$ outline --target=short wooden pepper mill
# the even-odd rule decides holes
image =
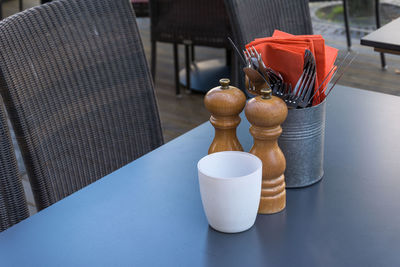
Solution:
[[[261,95],[249,100],[245,108],[245,114],[249,122],[251,123],[250,132],[254,139],[254,144],[250,152],[260,158],[263,164],[262,175],[262,189],[259,209],[259,213],[264,214],[269,214],[278,212],[284,209],[286,204],[286,196],[284,174],[286,166],[286,160],[281,150],[278,146],[277,140],[282,132],[281,125],[287,117],[288,112],[286,104],[278,97],[272,96],[271,89],[261,89]]]
[[[210,121],[215,129],[215,136],[209,148],[208,153],[209,154],[222,151],[244,151],[236,135],[236,129],[241,120],[239,116],[244,107],[246,102],[246,98],[243,92],[237,88],[229,85],[230,81],[229,79],[220,79],[220,85],[221,85],[210,90],[206,95],[204,101],[206,107],[211,114]]]

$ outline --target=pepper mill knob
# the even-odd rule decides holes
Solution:
[[[222,151],[244,151],[236,135],[236,129],[241,120],[239,116],[244,107],[246,102],[246,98],[243,92],[237,88],[229,85],[230,81],[229,79],[220,79],[220,86],[211,89],[206,95],[204,99],[205,106],[211,114],[210,121],[215,129],[215,136],[209,148],[208,152],[209,154]]]
[[[220,78],[220,82],[219,80],[221,87],[221,89],[229,89],[230,81],[228,78],[222,78],[221,80]]]
[[[262,89],[260,90],[261,96],[261,98],[264,99],[271,99],[272,97],[272,90],[270,89]]]
[[[259,157],[263,163],[262,178],[262,189],[259,209],[259,213],[264,214],[269,214],[278,212],[284,209],[286,204],[286,193],[285,188],[284,173],[286,166],[286,160],[281,150],[278,145],[277,140],[282,132],[281,125],[287,117],[288,112],[286,104],[278,97],[272,96],[271,89],[261,89],[261,95],[249,100],[245,108],[245,114],[249,122],[251,123],[250,132],[254,139],[254,145],[249,152]]]

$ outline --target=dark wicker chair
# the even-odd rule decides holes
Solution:
[[[149,0],[131,0],[132,5],[136,15],[136,17],[149,17]]]
[[[15,224],[29,216],[27,205],[21,181],[19,175],[13,145],[11,139],[1,97],[0,99],[0,232]]]
[[[0,73],[3,84],[1,91],[19,142],[38,209],[42,209],[119,168],[161,145],[163,140],[158,111],[150,73],[147,64],[132,7],[128,0],[59,0],[26,10],[0,22]]]
[[[244,1],[240,0],[225,0],[225,4],[228,12],[231,23],[234,39],[237,45],[242,49],[248,43],[256,38],[258,38],[272,35],[273,31],[277,29],[293,34],[312,34],[313,32],[308,0],[248,0]],[[238,60],[235,60],[236,69],[234,73],[234,81],[242,90],[244,87],[243,74]]]
[[[153,77],[155,77],[156,67],[156,42],[165,42],[173,44],[174,63],[175,75],[176,93],[179,94],[179,85],[178,44],[185,44],[185,57],[188,88],[190,88],[190,63],[194,58],[193,46],[203,46],[219,48],[230,48],[227,37],[231,35],[231,30],[228,17],[225,8],[223,0],[204,0],[200,1],[194,0],[150,0],[151,34],[152,53],[151,54],[151,65]],[[192,53],[188,50],[192,47]]]

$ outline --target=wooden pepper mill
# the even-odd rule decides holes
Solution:
[[[245,108],[245,114],[249,122],[251,123],[250,132],[254,139],[254,144],[250,152],[260,158],[263,164],[262,173],[262,189],[259,209],[259,213],[264,214],[269,214],[278,212],[284,209],[286,204],[286,196],[284,174],[286,166],[286,160],[281,150],[278,146],[277,140],[282,132],[281,125],[287,117],[288,112],[286,104],[278,97],[272,96],[271,89],[261,89],[261,95],[249,100]]]
[[[208,154],[223,151],[244,151],[236,135],[236,129],[241,120],[239,116],[244,107],[246,102],[246,98],[243,92],[237,88],[230,86],[229,87],[230,79],[221,79],[220,82],[221,86],[216,87],[210,90],[206,95],[204,100],[206,109],[211,113],[210,121],[215,129],[215,136],[208,151]]]

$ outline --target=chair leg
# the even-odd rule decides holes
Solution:
[[[352,44],[351,43],[351,39],[349,25],[349,14],[348,9],[347,0],[343,0],[343,1],[344,19],[346,35],[348,49],[350,50]]]
[[[156,68],[156,57],[157,53],[156,48],[156,41],[151,41],[151,72],[153,79],[154,83],[155,82]]]
[[[191,45],[186,43],[185,46],[185,53],[186,77],[186,84],[187,90],[190,90],[191,88],[190,74],[191,70],[191,65],[189,49]]]
[[[380,10],[380,2],[379,0],[375,0],[375,7],[376,25],[377,29],[381,27]],[[382,69],[386,69],[386,62],[384,53],[380,53],[381,65]]]
[[[226,56],[226,66],[231,66],[232,62],[232,50],[231,50],[227,48],[226,47],[225,54],[226,52],[225,58]]]
[[[386,69],[387,67],[386,62],[385,55],[384,53],[380,53],[381,65],[382,69]]]
[[[0,21],[2,18],[2,0],[0,0]]]
[[[194,62],[195,60],[195,49],[194,45],[191,45],[191,62]]]
[[[23,9],[23,0],[19,0],[19,11],[22,11]]]
[[[173,45],[174,66],[174,73],[175,79],[176,95],[179,96],[180,94],[180,89],[179,72],[179,66],[178,49],[178,45],[179,44],[175,43]]]

